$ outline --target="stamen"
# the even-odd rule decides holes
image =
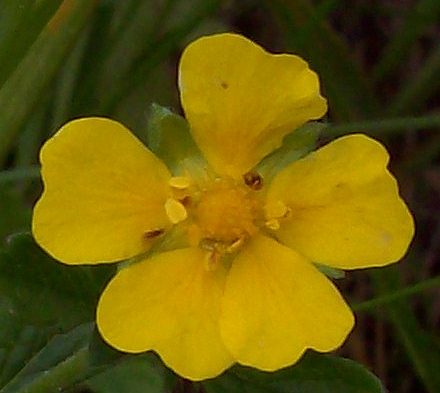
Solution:
[[[187,211],[185,207],[182,203],[177,200],[169,197],[165,203],[165,207],[166,213],[168,217],[173,224],[176,224],[180,222],[185,220],[187,217]]]
[[[278,230],[280,228],[280,224],[278,220],[274,218],[265,222],[266,227],[269,229],[274,230]]]
[[[260,190],[263,186],[263,180],[261,176],[258,173],[254,172],[248,172],[243,175],[243,178],[246,185],[250,188],[254,190]]]
[[[240,248],[244,241],[244,240],[243,236],[242,238],[239,238],[227,247],[225,251],[228,253],[233,253],[237,251]]]
[[[216,241],[212,239],[208,238],[204,238],[200,240],[199,244],[200,248],[201,248],[207,251],[214,252],[216,251]]]
[[[221,254],[214,251],[215,252],[210,252],[206,253],[204,264],[207,271],[212,271],[216,269],[221,259]]]
[[[169,181],[169,185],[174,188],[181,189],[186,189],[190,186],[191,182],[189,178],[184,176],[178,176],[176,177],[172,177]]]
[[[289,209],[282,201],[278,200],[279,201],[272,201],[268,203],[265,207],[265,212],[266,216],[269,220],[273,218],[281,218],[286,216],[289,210]]]

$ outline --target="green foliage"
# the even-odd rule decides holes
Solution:
[[[189,125],[184,118],[174,113],[168,109],[157,104],[153,104],[150,109],[148,127],[147,126],[148,145],[155,154],[165,162],[173,175],[186,175],[189,173],[196,177],[203,172],[204,168],[208,167],[207,163],[200,152],[191,135]]]
[[[125,356],[104,344],[95,331],[93,321],[97,299],[105,284],[114,271],[114,266],[90,267],[91,266],[75,267],[64,265],[54,260],[40,249],[29,234],[18,234],[9,238],[7,246],[0,251],[0,393],[30,392],[45,393],[70,388],[95,376],[91,381],[92,386],[102,386],[106,376],[98,377],[100,373],[105,372],[112,376],[114,371],[123,384],[124,369],[142,369],[144,373],[142,383],[148,382],[153,391],[160,392],[174,380],[152,353],[135,357]],[[103,387],[105,392],[117,391]]]
[[[283,138],[282,146],[264,158],[256,167],[256,171],[262,174],[265,180],[268,182],[283,168],[292,162],[303,157],[315,149],[320,132],[327,126],[323,123],[317,122],[310,122],[293,131]]]
[[[8,244],[0,250],[0,352],[1,356],[0,387],[23,371],[23,375],[29,374],[45,357],[35,359],[28,363],[46,344],[51,348],[55,348],[59,339],[51,340],[54,335],[67,331],[84,322],[93,320],[95,306],[99,293],[114,268],[108,266],[98,270],[91,267],[83,267],[75,268],[64,265],[52,259],[37,246],[29,234],[18,234],[8,238]],[[74,337],[87,333],[82,327],[74,333]],[[68,336],[71,343],[72,336]],[[65,346],[60,350],[67,350]]]
[[[51,258],[39,248],[29,234],[19,234],[8,238],[8,244],[6,248],[0,251],[0,288],[2,296],[9,297],[11,305],[10,313],[19,315],[24,323],[34,325],[56,324],[63,331],[85,321],[93,320],[95,306],[99,295],[104,285],[114,270],[114,266],[104,266],[100,268],[86,266],[82,267],[75,267],[62,264]]]
[[[328,355],[324,355],[313,352],[307,352],[298,364],[272,373],[261,372],[251,368],[236,366],[219,378],[202,383],[208,393],[232,392],[255,393],[315,393],[319,392],[338,393],[384,393],[385,391],[379,380],[364,367],[348,359]]]
[[[86,0],[77,2],[71,0],[64,3],[38,36],[35,41],[12,73],[0,88],[0,139],[0,163],[4,161],[8,151],[21,126],[42,95],[57,71],[60,64],[67,54],[70,47],[83,27],[97,2]]]
[[[203,159],[199,150],[195,144],[190,132],[189,125],[184,118],[174,113],[170,110],[157,104],[152,104],[150,109],[147,133],[147,142],[149,147],[157,156],[163,160],[172,171],[177,172],[185,160],[196,160],[203,163]]]

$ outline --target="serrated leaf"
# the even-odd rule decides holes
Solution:
[[[50,370],[65,362],[70,358],[87,348],[90,337],[93,330],[93,323],[89,323],[79,326],[65,334],[56,334],[39,352],[35,354],[4,388],[0,390],[1,393],[14,393],[30,389],[34,386],[41,384],[44,379],[49,381],[43,382],[43,386],[51,387],[55,381],[50,382]],[[69,384],[72,384],[83,377],[78,373]],[[46,390],[53,391],[59,386],[54,386],[54,390]],[[60,382],[63,380],[57,380],[56,382]]]
[[[57,324],[61,330],[68,329],[75,325],[86,321],[93,320],[96,301],[106,282],[114,271],[114,266],[69,266],[56,261],[41,250],[29,234],[20,234],[10,237],[8,245],[0,254],[0,296],[7,296],[11,301],[11,312],[19,315],[23,324],[40,325]]]
[[[261,174],[264,178],[267,181],[273,178],[280,170],[294,161],[303,157],[309,153],[315,148],[320,132],[328,126],[324,123],[316,122],[309,122],[284,137],[282,146],[267,156],[256,166],[255,170]]]
[[[226,391],[230,392],[257,393],[263,392],[280,393],[384,393],[385,391],[380,381],[363,366],[345,358],[309,352],[303,356],[301,361],[295,365],[272,373],[259,371],[255,369],[241,366],[236,366],[220,377],[211,381],[202,382],[204,387],[208,393],[218,393]],[[226,386],[230,390],[223,390]]]

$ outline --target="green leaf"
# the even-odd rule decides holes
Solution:
[[[270,181],[280,170],[294,161],[303,157],[312,151],[315,147],[320,133],[328,125],[318,122],[309,122],[284,137],[282,146],[267,156],[256,166],[255,170],[262,175],[266,182]]]
[[[147,391],[153,393],[158,393],[171,392],[176,380],[175,375],[170,371],[164,368],[161,362],[153,353],[149,352],[141,355],[129,355],[124,357],[122,362],[110,368],[89,380],[84,384],[94,392],[105,393],[143,393]]]
[[[61,330],[69,329],[79,323],[94,319],[94,310],[97,299],[105,284],[114,270],[115,266],[71,266],[65,265],[53,259],[40,249],[29,234],[18,234],[9,238],[7,247],[0,251],[0,296],[4,296],[11,300],[10,312],[19,315],[23,325],[31,325],[42,326],[55,323]]]
[[[145,392],[146,385],[148,387],[148,392],[171,392],[176,380],[175,374],[165,368],[160,360],[152,351],[137,355],[133,355],[120,352],[113,348],[103,341],[96,328],[89,345],[89,355],[90,367],[102,371],[102,373],[98,373],[85,382],[85,385],[94,391],[102,393],[120,393],[118,392],[130,393]]]
[[[20,194],[10,182],[5,183],[1,181],[6,177],[4,175],[11,174],[11,171],[0,172],[0,242],[7,236],[14,232],[21,231],[28,229],[30,217],[30,208],[23,205],[23,199]]]
[[[54,329],[50,327],[46,328],[37,328],[33,326],[21,326],[17,318],[0,308],[1,317],[2,315],[1,323],[0,350],[2,354],[0,374],[0,387],[12,379],[26,364],[47,342]]]
[[[132,393],[144,391],[147,385],[150,392],[168,392],[175,383],[175,375],[163,366],[158,357],[151,352],[138,355],[130,355],[119,352],[107,346],[98,336],[93,323],[85,323],[64,334],[55,334],[45,345],[40,341],[34,341],[39,332],[34,328],[27,328],[21,341],[14,345],[29,355],[29,348],[33,348],[34,352],[32,356],[22,357],[26,362],[18,362],[21,358],[16,354],[14,359],[16,363],[21,363],[21,367],[17,368],[11,380],[0,389],[0,393],[43,393],[61,391],[74,387],[81,383],[99,391],[111,393],[122,392]]]
[[[65,387],[67,379],[69,384],[74,384],[76,381],[81,380],[82,375],[76,368],[74,373],[63,373],[64,378],[53,378],[57,374],[52,371],[72,359],[80,357],[84,357],[83,353],[87,350],[88,343],[93,329],[93,323],[88,323],[80,326],[65,334],[57,334],[37,353],[26,364],[14,377],[11,381],[0,390],[0,393],[14,393],[22,391],[29,391],[37,386],[44,386],[46,392],[55,391],[60,385]],[[71,361],[70,365],[74,365]]]
[[[212,14],[216,12],[220,5],[225,0],[195,0],[191,2],[191,7],[190,12],[186,13],[182,18],[182,22],[175,25],[165,31],[161,31],[168,18],[178,11],[172,7],[179,1],[174,0],[166,0],[164,7],[155,20],[153,26],[158,28],[152,30],[148,36],[154,39],[146,39],[142,37],[141,45],[144,42],[142,51],[131,63],[127,71],[121,74],[121,77],[115,91],[107,95],[106,99],[102,104],[100,108],[104,113],[110,113],[114,112],[118,105],[124,97],[128,96],[131,91],[144,84],[145,80],[151,76],[151,72],[162,62],[175,51],[180,50],[182,45],[187,39],[188,35],[193,32]],[[159,30],[160,32],[159,37],[155,38]],[[131,41],[129,45],[133,45]]]
[[[423,383],[427,392],[432,393],[438,393],[440,390],[440,373],[438,372],[440,361],[440,343],[437,336],[423,329],[414,313],[410,303],[404,299],[400,299],[386,304],[386,316],[390,321],[398,339],[401,343],[401,347],[404,348],[408,357],[413,364],[415,372]],[[400,274],[398,267],[393,265],[379,270],[372,270],[370,274],[376,287],[376,293],[383,296],[394,291],[399,288]]]
[[[206,163],[195,143],[190,133],[189,125],[184,118],[174,113],[170,110],[157,104],[153,104],[150,111],[149,120],[147,130],[147,137],[148,145],[153,152],[167,164],[173,174],[184,174],[182,169],[189,165],[193,168],[200,167],[206,167]]]
[[[272,393],[371,393],[384,393],[385,391],[380,381],[363,366],[351,360],[335,356],[319,354],[311,351],[305,354],[300,362],[293,366],[272,373],[259,371],[255,369],[239,366],[234,367],[223,375],[216,379],[202,383],[208,393],[232,392],[255,393],[265,392]]]
[[[47,22],[57,9],[62,0],[2,0],[0,3],[0,87],[17,65],[44,27]]]

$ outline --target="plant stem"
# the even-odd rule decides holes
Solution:
[[[381,305],[395,301],[404,298],[433,287],[440,286],[440,276],[435,277],[421,282],[387,294],[373,299],[356,304],[352,305],[351,307],[355,312],[371,309]]]
[[[439,113],[434,115],[430,115],[417,117],[402,117],[378,120],[374,120],[350,123],[339,125],[331,125],[322,133],[326,135],[333,137],[355,132],[367,132],[371,135],[375,135],[379,136],[384,135],[389,135],[412,129],[433,128],[440,127],[440,117]]]
[[[40,170],[39,166],[31,166],[24,168],[17,168],[1,171],[0,172],[0,184],[6,182],[10,181],[14,181],[26,179],[37,179],[40,175]]]

